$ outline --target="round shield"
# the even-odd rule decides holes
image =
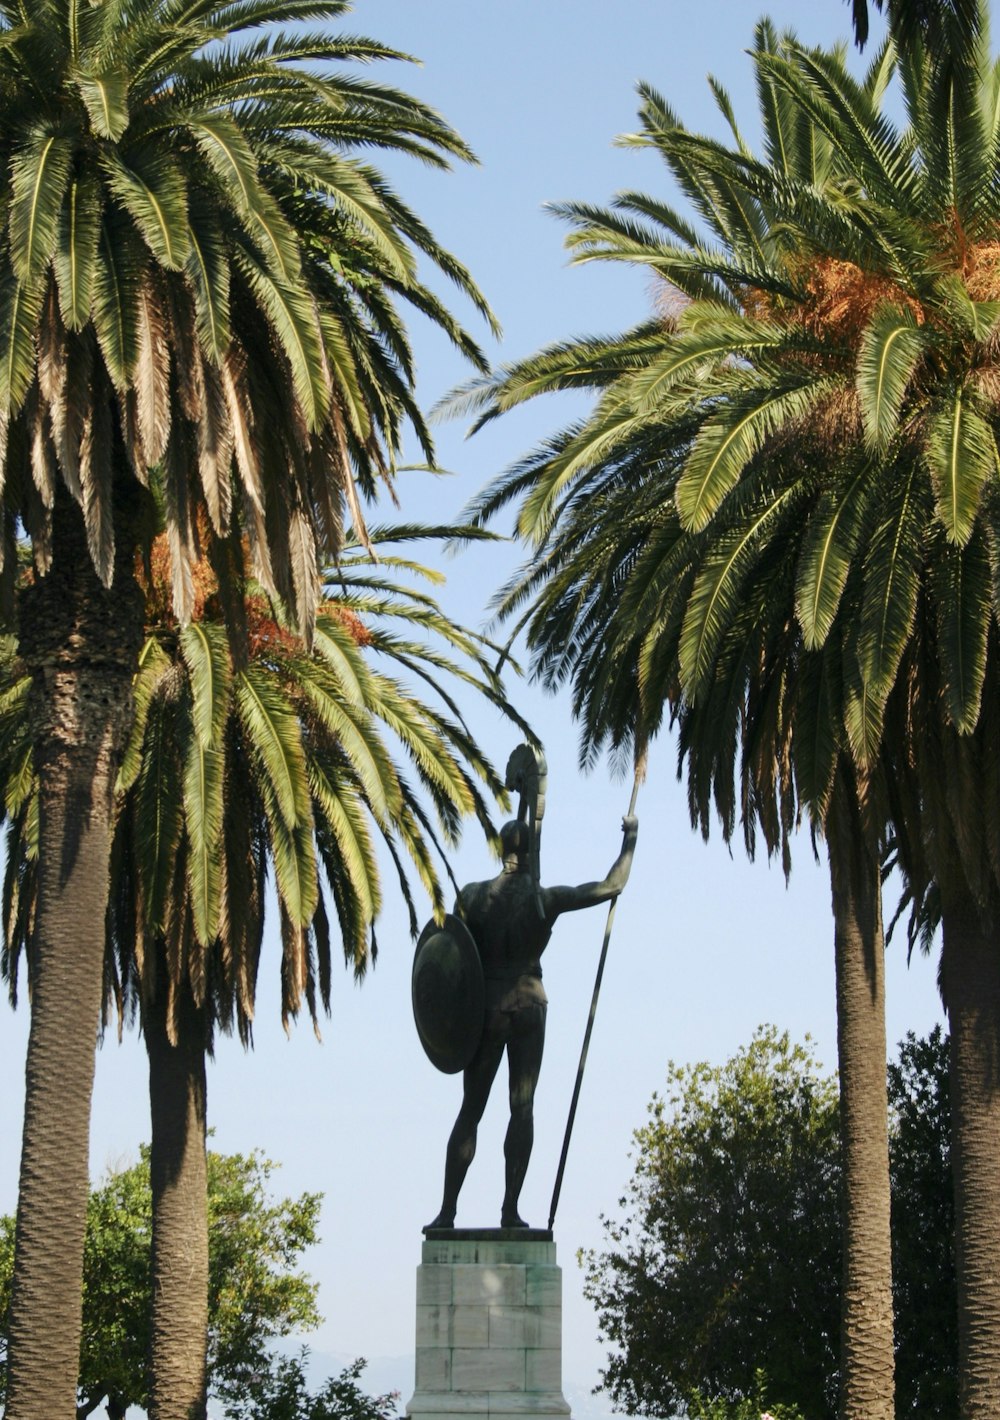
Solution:
[[[485,988],[481,962],[473,938],[463,921],[449,914],[441,926],[432,920],[423,929],[417,944],[412,973],[412,1004],[419,1039],[431,1062],[444,1073],[458,1073],[469,1064],[481,1040],[485,1016]]]

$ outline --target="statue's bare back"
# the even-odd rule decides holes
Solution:
[[[453,1227],[459,1192],[475,1152],[477,1128],[502,1056],[508,1054],[511,1117],[505,1142],[506,1187],[501,1214],[501,1227],[524,1228],[517,1206],[533,1142],[533,1098],[542,1056],[547,998],[543,987],[540,959],[559,915],[612,900],[622,891],[628,879],[637,836],[637,819],[624,819],[622,851],[604,879],[575,886],[542,887],[531,867],[532,836],[528,825],[517,819],[501,830],[504,865],[497,877],[467,885],[460,891],[454,914],[466,923],[479,954],[485,983],[485,1028],[480,1046],[464,1073],[462,1106],[447,1146],[444,1194],[440,1211],[427,1230]]]

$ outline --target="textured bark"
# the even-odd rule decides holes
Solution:
[[[866,849],[864,835],[848,787],[840,785],[835,795],[827,825],[834,918],[843,1178],[844,1246],[842,1294],[839,1416],[844,1420],[894,1420],[894,1365],[884,982],[884,952],[878,860]]]
[[[165,985],[162,978],[155,999],[144,1008],[143,1019],[150,1069],[152,1229],[152,1303],[150,1353],[150,1420],[204,1420],[206,1413],[206,1365],[208,1313],[208,1265],[205,1031],[203,1011],[197,1009],[186,983],[178,993],[175,1045],[170,1042],[167,1026]]]
[[[39,786],[40,855],[36,915],[29,959],[31,1019],[26,1069],[26,1093],[10,1327],[8,1420],[71,1420],[75,1415],[81,1324],[82,1261],[88,1184],[89,1118],[101,997],[113,782],[131,708],[131,679],[142,638],[141,602],[132,575],[131,542],[122,536],[113,590],[105,591],[92,571],[80,512],[64,492],[56,503],[53,567],[22,598],[21,649],[32,675],[32,719]]]
[[[995,1420],[1000,1414],[1000,957],[995,930],[987,929],[969,895],[943,895],[942,993],[950,1024],[950,1079],[952,1118],[952,1152],[956,1208],[956,1262],[958,1297],[960,1413],[964,1420]]]

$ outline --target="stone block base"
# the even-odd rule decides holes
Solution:
[[[562,1393],[561,1360],[561,1274],[550,1233],[501,1230],[439,1230],[428,1235],[417,1272],[415,1392],[405,1411],[414,1420],[456,1420],[457,1416],[504,1417],[519,1420],[566,1420],[571,1411]]]

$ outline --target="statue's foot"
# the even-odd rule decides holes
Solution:
[[[453,1210],[442,1209],[433,1221],[424,1226],[422,1230],[425,1234],[431,1230],[448,1229],[454,1229],[455,1211]]]
[[[505,1229],[528,1229],[530,1225],[524,1220],[520,1216],[515,1209],[505,1209],[501,1213],[501,1227]]]

